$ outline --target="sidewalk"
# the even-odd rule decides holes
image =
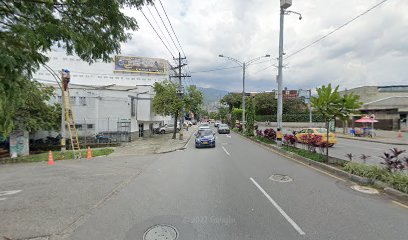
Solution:
[[[408,145],[408,133],[406,132],[401,132],[401,137],[398,137],[399,133],[400,132],[392,131],[376,130],[375,133],[376,133],[376,137],[375,138],[363,137],[357,137],[346,134],[343,134],[343,132],[342,128],[337,128],[336,131],[336,135],[338,138],[342,138],[360,141],[374,142],[379,143],[389,144],[400,145]]]
[[[140,155],[144,155],[165,153],[174,151],[179,149],[183,149],[191,137],[197,130],[197,126],[192,126],[194,127],[190,127],[188,131],[183,130],[183,140],[179,140],[179,134],[176,134],[176,139],[172,139],[172,133],[164,134],[160,134],[154,135],[150,137],[141,138],[123,145],[123,146],[116,148],[114,153],[110,156],[117,156]]]

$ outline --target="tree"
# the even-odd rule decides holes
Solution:
[[[231,112],[233,108],[240,108],[242,104],[242,94],[240,93],[229,93],[223,97],[220,102],[223,104],[228,105],[229,109],[230,113]]]
[[[173,139],[176,139],[176,135],[177,123],[178,116],[183,106],[183,99],[177,95],[177,86],[168,80],[163,82],[156,82],[153,87],[155,92],[155,95],[153,99],[153,108],[156,113],[159,114],[171,116],[172,114],[174,117],[174,124]]]
[[[335,119],[337,115],[338,116],[341,109],[341,97],[338,91],[339,85],[334,90],[331,85],[330,83],[327,87],[323,85],[322,87],[317,89],[318,97],[311,97],[311,101],[312,105],[323,117],[325,121],[326,125],[327,134],[326,139],[326,161],[328,160],[328,156],[329,152],[328,148],[329,146],[329,125],[330,121]]]
[[[196,86],[192,85],[191,85],[187,87],[187,92],[185,96],[184,95],[185,109],[188,112],[192,112],[196,115],[198,114],[202,104],[203,104],[203,93],[199,90],[198,90]]]
[[[254,129],[255,115],[255,111],[254,98],[251,97],[248,103],[248,105],[246,111],[246,134],[249,136],[254,136]]]
[[[0,1],[0,8],[0,117],[0,130],[3,135],[7,136],[15,124],[14,117],[23,95],[21,86],[29,85],[32,73],[38,69],[40,65],[45,64],[49,59],[43,54],[53,47],[63,48],[69,54],[75,53],[83,60],[91,63],[97,60],[110,61],[112,54],[120,53],[120,44],[130,39],[129,30],[138,30],[136,19],[126,16],[120,9],[124,7],[135,7],[139,8],[152,0],[106,0],[102,2],[98,0],[79,1],[75,0],[21,0],[19,1]]]
[[[273,93],[259,93],[261,94],[256,94],[254,99],[256,108],[256,114],[259,115],[275,115],[277,111],[277,101],[275,98],[275,94]]]
[[[346,134],[346,124],[350,118],[351,114],[353,114],[358,113],[363,103],[359,101],[360,97],[360,96],[353,94],[355,93],[349,93],[351,94],[346,94],[342,97],[341,102],[341,109],[338,116],[337,116],[343,123],[343,134]]]

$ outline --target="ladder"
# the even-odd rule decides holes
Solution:
[[[73,151],[74,157],[75,159],[80,158],[81,158],[81,153],[80,144],[79,142],[77,130],[75,124],[75,118],[71,107],[69,90],[63,90],[63,98],[65,110],[65,119],[69,134],[71,143],[71,148]]]

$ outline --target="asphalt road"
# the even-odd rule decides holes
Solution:
[[[345,155],[349,153],[352,153],[354,157],[352,161],[361,162],[363,161],[360,158],[361,154],[372,156],[366,160],[366,164],[378,164],[383,161],[379,156],[383,155],[384,152],[392,148],[396,148],[406,150],[407,152],[400,156],[402,157],[406,156],[408,157],[408,146],[404,145],[397,145],[387,144],[372,142],[353,140],[341,138],[337,138],[338,142],[334,147],[329,149],[329,155],[339,158],[344,159],[348,159]]]
[[[178,231],[180,240],[203,239],[278,239],[286,240],[307,239],[319,240],[336,239],[340,240],[383,239],[406,239],[408,235],[406,224],[408,220],[408,209],[394,203],[382,195],[369,195],[354,191],[348,183],[277,155],[235,134],[229,135],[218,135],[216,149],[194,149],[192,141],[186,150],[163,155],[153,163],[137,178],[133,181],[114,199],[108,202],[73,232],[68,239],[141,239],[145,231],[151,227],[158,224],[174,226]],[[272,174],[283,174],[293,178],[292,182],[284,183],[268,180]]]
[[[95,159],[91,161],[81,160],[56,162],[55,168],[49,168],[45,165],[9,165],[4,169],[0,168],[0,191],[18,189],[23,191],[7,196],[8,200],[0,201],[0,233],[14,239],[43,236],[38,239],[107,240],[118,240],[143,239],[146,230],[160,224],[177,228],[179,240],[269,239],[286,240],[306,239],[315,240],[359,240],[408,239],[408,207],[394,202],[382,194],[370,195],[351,190],[351,183],[280,156],[233,133],[229,135],[217,135],[217,147],[210,149],[195,149],[193,140],[189,142],[186,150],[164,154],[139,157],[126,156]],[[294,181],[288,182],[276,182],[269,179],[274,174],[286,175]]]

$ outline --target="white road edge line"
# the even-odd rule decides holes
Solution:
[[[229,152],[223,147],[225,146],[222,146],[222,148],[227,155],[230,156],[231,156]]]
[[[281,214],[294,228],[300,235],[305,235],[305,233],[284,211],[266,192],[252,177],[250,179],[254,184],[268,199]]]

